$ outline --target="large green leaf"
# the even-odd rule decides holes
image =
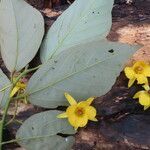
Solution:
[[[75,131],[69,124],[66,119],[57,119],[57,115],[61,113],[60,111],[46,111],[32,116],[24,122],[24,123],[18,131],[16,137],[18,139],[24,139],[19,142],[19,144],[25,148],[27,150],[70,150],[74,142],[74,138],[75,137],[71,136],[65,138],[58,135],[57,136],[58,133],[67,134],[73,134],[76,132]]]
[[[67,48],[83,43],[92,41],[95,39],[104,39],[107,35],[109,32],[112,23],[111,12],[113,5],[114,0],[76,0],[57,20],[52,26],[49,31],[43,43],[41,50],[41,58],[42,62],[44,62],[51,58],[54,55],[56,55]]]
[[[67,105],[67,102],[64,97],[64,92],[68,92],[76,98],[85,99],[91,96],[100,96],[104,94],[110,90],[112,85],[115,83],[116,78],[120,73],[123,68],[123,65],[127,60],[138,48],[138,46],[132,46],[124,44],[113,42],[109,42],[105,40],[100,41],[96,41],[91,43],[81,45],[70,49],[65,51],[59,55],[45,63],[31,78],[27,87],[27,92],[29,100],[32,104],[50,108],[55,107],[59,105]]]
[[[9,97],[10,93],[11,83],[9,79],[7,77],[2,71],[0,68],[0,109],[5,107],[6,102]]]
[[[18,71],[20,70],[28,64],[33,58],[38,50],[39,47],[44,33],[44,22],[41,14],[35,9],[24,1],[22,0],[1,0],[0,3],[0,38],[1,54],[7,68],[12,72],[16,70]]]

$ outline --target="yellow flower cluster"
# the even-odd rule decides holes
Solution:
[[[149,76],[150,78],[150,65],[147,63],[140,61],[136,62],[132,67],[126,67],[124,70],[126,76],[129,80],[128,85],[128,87],[131,87],[137,79],[137,84],[142,84],[144,89],[146,89],[138,92],[137,92],[133,98],[135,99],[139,98],[139,103],[144,106],[144,110],[148,109],[150,106],[150,89],[148,79]]]
[[[10,94],[11,99],[17,92],[21,90],[25,90],[26,86],[26,84],[19,81],[13,89]]]
[[[78,103],[76,101],[72,96],[67,93],[65,93],[65,96],[68,101],[70,105],[67,109],[66,112],[61,114],[56,117],[61,118],[68,118],[69,123],[75,128],[76,131],[79,127],[85,127],[88,122],[88,120],[95,121],[99,121],[95,118],[96,116],[96,109],[94,107],[90,106],[94,99],[94,97],[92,97],[86,100],[87,101],[82,101]]]
[[[150,77],[150,65],[141,61],[138,61],[140,62],[136,62],[132,67],[126,67],[124,71],[125,71],[125,73],[126,77],[129,79],[128,88],[129,86],[130,88],[137,79],[137,83],[140,84],[148,84],[148,80],[147,77]]]

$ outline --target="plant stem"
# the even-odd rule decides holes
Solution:
[[[20,79],[27,74],[36,70],[40,68],[42,66],[40,65],[34,68],[29,69],[25,69],[16,79],[14,83],[13,82],[14,86],[15,86]]]
[[[16,97],[12,98],[12,100],[16,100],[21,99],[28,96],[29,95],[25,93],[23,94],[22,94]]]
[[[15,143],[16,142],[20,140],[14,139],[12,140],[0,143],[0,146],[7,144]]]
[[[11,98],[10,95],[6,102],[5,109],[4,107],[4,112],[2,118],[2,120],[0,122],[0,150],[2,150],[2,146],[3,136],[3,129],[5,125],[5,121],[9,107],[10,103],[13,98]],[[15,81],[13,81],[13,77],[14,73],[11,74],[11,78],[12,86],[10,91],[12,91],[14,87],[15,87],[17,83],[21,78],[27,74],[40,68],[41,65],[38,66],[34,68],[30,69],[25,68],[25,70],[17,77]],[[21,96],[19,96],[15,98],[17,98],[18,99],[23,97]],[[28,95],[27,94],[25,95],[24,93],[24,97]]]
[[[2,143],[3,137],[3,130],[5,123],[5,121],[9,107],[9,105],[11,100],[10,96],[7,100],[5,107],[3,116],[2,117],[0,128],[0,142],[1,144]],[[0,143],[0,149],[1,150],[2,150],[2,146]]]
[[[15,117],[16,117],[18,105],[18,101],[15,101],[15,111],[13,116],[11,120],[10,120],[4,125],[7,126],[14,121]]]
[[[16,119],[13,121],[15,122],[22,125],[24,123],[20,120]]]
[[[28,69],[27,71],[28,73],[36,70],[38,69],[43,65],[40,65],[34,68]]]

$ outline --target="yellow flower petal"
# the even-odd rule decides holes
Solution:
[[[79,117],[78,116],[76,123],[77,127],[80,126],[78,127],[83,127],[87,125],[88,121],[88,120],[87,116],[85,116],[81,118]]]
[[[135,99],[139,98],[140,94],[141,94],[146,91],[140,91],[136,93],[133,98]]]
[[[134,78],[130,79],[128,83],[128,87],[131,87],[134,83],[136,79],[137,78]]]
[[[146,84],[142,86],[144,87],[143,88],[147,91],[149,91],[150,90],[150,86],[147,84]]]
[[[144,110],[147,110],[150,106],[150,105],[148,106],[144,106]]]
[[[74,127],[75,130],[79,129],[77,128],[79,127]]]
[[[91,105],[91,104],[95,98],[93,97],[91,97],[86,100],[86,102],[89,104],[87,105]]]
[[[144,74],[145,76],[150,77],[150,65],[147,65],[144,69]]]
[[[76,109],[79,108],[83,108],[84,110],[84,105],[86,108],[87,104],[84,100],[83,102],[78,103],[77,105],[73,105],[68,107],[66,112],[67,114],[69,123],[76,128],[85,126],[87,124],[88,120],[87,114],[85,112],[84,114],[80,116],[76,115]]]
[[[142,61],[137,61],[133,66],[133,68],[132,66],[133,70],[136,68],[140,67],[144,68],[148,65],[144,62]]]
[[[150,65],[148,63],[141,61],[136,62],[133,66],[133,69],[140,67],[144,68],[143,69],[143,73],[142,74],[147,77],[150,77]]]
[[[95,118],[89,120],[97,122],[98,120]]]
[[[64,94],[70,105],[76,105],[77,103],[75,99],[70,95],[67,93]]]
[[[68,116],[68,120],[70,124],[76,128],[81,127],[87,126],[86,125],[88,121],[88,120],[87,116],[80,117],[76,116]]]
[[[16,86],[15,86],[11,92],[10,94],[10,98],[11,98],[19,91],[20,87]]]
[[[87,102],[86,101],[82,101],[78,103],[77,105],[78,107],[87,108],[85,107],[89,106]]]
[[[128,79],[133,79],[135,75],[135,73],[132,68],[133,67],[126,67],[124,70],[125,74]]]
[[[90,106],[86,107],[86,113],[88,117],[89,120],[95,120],[96,113],[96,109],[94,107]]]
[[[66,112],[57,116],[59,118],[68,118],[69,123],[75,128],[76,131],[79,127],[85,127],[88,122],[88,120],[97,121],[96,117],[95,119],[96,113],[96,109],[94,107],[90,106],[90,105],[94,99],[94,97],[92,97],[86,100],[87,101],[82,101],[78,103],[74,100],[74,98],[67,93],[65,93],[65,96],[71,105],[67,108]]]
[[[144,106],[150,106],[150,94],[147,93],[149,92],[144,92],[140,94],[139,99],[139,103]]]
[[[132,67],[126,67],[124,70],[125,74],[129,80],[128,85],[128,87],[131,87],[135,81],[136,79],[137,81],[137,83],[140,84],[148,84],[148,80],[147,77],[150,77],[150,65],[142,61],[140,61],[136,62]]]
[[[139,84],[147,84],[148,82],[147,76],[146,78],[143,74],[139,74],[137,75],[136,75],[138,83]]]
[[[68,117],[66,112],[61,114],[60,114],[56,117],[59,118],[67,118]]]
[[[74,116],[75,115],[75,111],[77,107],[77,105],[72,105],[68,107],[66,111],[68,118],[70,116]]]
[[[21,89],[25,89],[26,88],[26,84],[24,83],[18,82],[16,86],[20,87]]]

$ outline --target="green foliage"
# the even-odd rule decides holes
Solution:
[[[8,99],[10,91],[11,86],[11,82],[10,81],[4,73],[3,73],[1,69],[0,70],[0,109],[5,108],[6,100]]]
[[[29,81],[27,89],[27,94],[29,94],[28,98],[31,103],[38,106],[50,108],[59,106],[66,105],[66,101],[64,97],[64,92],[68,92],[75,97],[79,99],[85,99],[91,96],[99,96],[104,94],[110,90],[112,85],[115,83],[116,78],[120,73],[123,68],[124,62],[139,48],[136,46],[131,46],[124,44],[110,42],[106,40],[100,41],[95,41],[91,43],[88,43],[71,48],[63,52],[57,56],[50,60],[37,71],[32,77]]]
[[[41,42],[44,32],[44,22],[41,14],[35,9],[24,1],[22,0],[1,0],[0,3],[0,38],[1,54],[7,68],[10,72],[19,71],[29,63],[33,58],[37,52]]]
[[[76,0],[57,20],[52,26],[48,32],[48,33],[42,45],[41,52],[41,58],[42,62],[44,62],[63,51],[73,46],[82,44],[83,43],[87,43],[92,41],[96,39],[100,40],[105,38],[109,32],[111,25],[112,21],[111,12],[113,5],[113,1],[115,0],[88,0],[90,1],[84,0]]]
[[[62,137],[56,134],[59,134],[57,133],[68,134],[73,134],[76,132],[75,131],[72,126],[68,126],[68,124],[67,120],[57,119],[57,115],[61,113],[60,111],[46,111],[32,116],[24,122],[24,123],[18,131],[16,136],[18,140],[19,139],[25,139],[21,141],[18,143],[28,150],[56,150],[54,149],[61,150],[70,150],[74,142],[74,136]]]
[[[79,99],[85,99],[92,96],[101,96],[110,90],[116,79],[122,70],[125,62],[140,46],[130,46],[130,45],[107,41],[106,37],[111,27],[111,12],[113,5],[113,0],[76,0],[57,20],[51,27],[42,44],[41,53],[41,59],[43,63],[39,70],[31,77],[27,86],[26,92],[21,95],[14,97],[9,97],[11,90],[15,88],[18,81],[28,73],[40,67],[29,69],[26,67],[14,82],[14,73],[17,73],[27,65],[33,58],[37,52],[44,34],[44,22],[42,16],[38,11],[22,0],[0,0],[0,49],[2,57],[7,68],[11,73],[11,82],[0,69],[0,107],[5,109],[2,119],[0,122],[0,150],[3,134],[3,128],[5,125],[6,117],[10,102],[26,97],[32,104],[48,108],[54,108],[61,105],[68,105],[64,97],[64,92],[68,92],[75,97]],[[28,150],[55,150],[70,150],[74,142],[74,138],[72,135],[76,133],[66,120],[57,119],[57,115],[61,112],[57,111],[47,111],[34,115],[26,120],[17,133],[16,138],[18,139],[11,141],[17,141],[22,146]],[[65,134],[71,134],[69,137],[63,137],[59,136],[58,133]]]

